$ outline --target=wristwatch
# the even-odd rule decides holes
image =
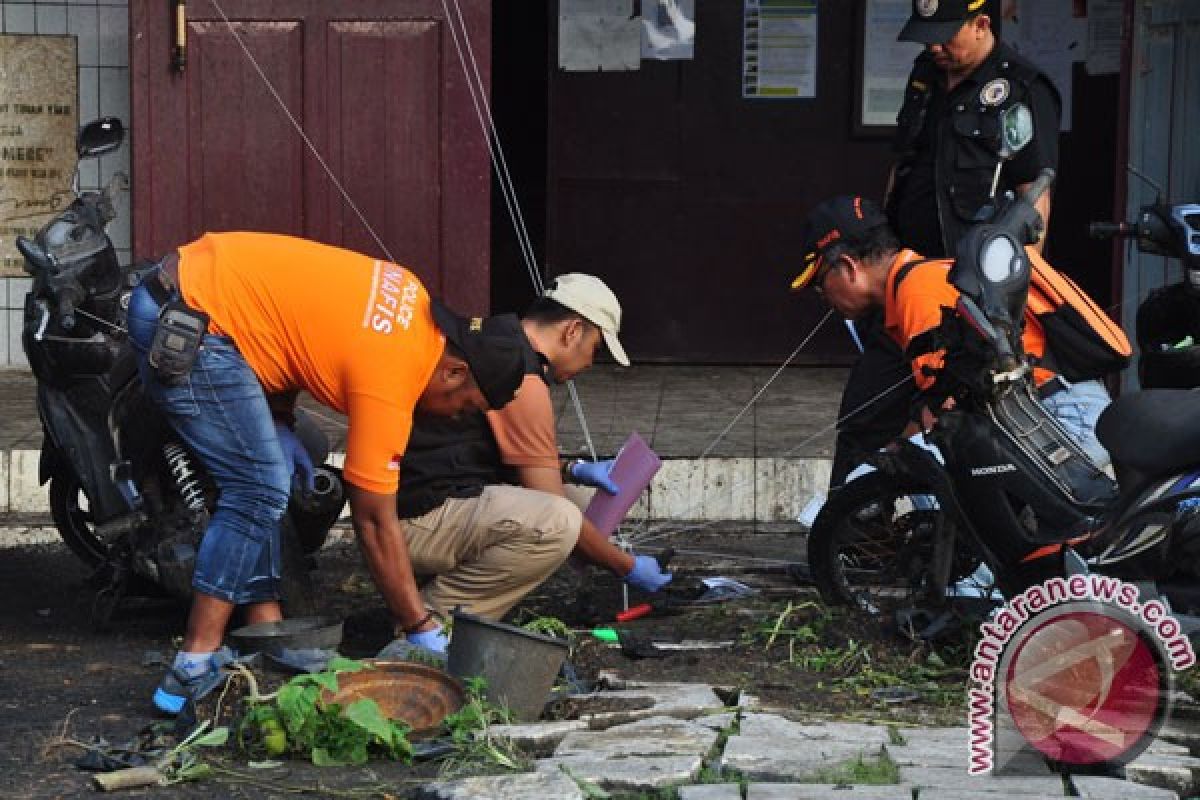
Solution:
[[[564,461],[561,472],[562,472],[562,478],[565,483],[575,483],[576,481],[572,472],[573,466],[579,463],[582,463],[582,459],[577,458]]]

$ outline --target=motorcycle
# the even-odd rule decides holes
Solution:
[[[945,631],[964,601],[987,608],[1049,578],[1092,571],[1134,582],[1166,598],[1178,612],[1200,611],[1194,588],[1200,566],[1200,394],[1179,389],[1156,389],[1124,394],[1104,411],[1096,430],[1112,457],[1117,482],[1095,466],[1039,402],[1020,337],[1031,268],[1023,247],[1037,240],[1042,221],[1033,205],[1054,177],[1048,169],[1024,196],[1000,201],[989,219],[975,225],[963,241],[949,279],[961,294],[956,309],[946,309],[937,336],[946,350],[945,365],[927,399],[931,408],[941,408],[931,429],[916,441],[900,438],[866,459],[871,470],[832,491],[811,529],[807,546],[811,575],[826,603],[852,606],[879,617],[889,612],[908,634],[929,639]],[[1169,226],[1141,229],[1145,244],[1184,259],[1189,269],[1200,267],[1200,256],[1191,242],[1200,241],[1200,208],[1178,207]]]
[[[200,464],[144,394],[133,348],[125,331],[125,315],[132,289],[155,268],[153,264],[121,266],[106,228],[115,217],[114,198],[128,183],[119,172],[102,191],[79,192],[76,171],[70,205],[54,216],[32,239],[17,237],[16,245],[33,280],[24,305],[23,347],[37,382],[37,409],[44,433],[38,480],[48,488],[51,515],[64,544],[93,571],[94,582],[100,585],[93,611],[101,621],[107,621],[124,595],[148,590],[188,599],[195,555],[216,498],[216,488]],[[316,468],[310,489],[297,480],[281,528],[283,601],[289,614],[307,614],[315,609],[308,555],[320,548],[345,503],[339,471],[323,466]],[[105,117],[82,126],[76,141],[79,160],[115,151],[125,139],[122,121]],[[324,464],[329,442],[317,426],[298,410],[297,433],[315,464]]]
[[[1135,325],[1136,336],[1141,354],[1138,361],[1138,377],[1141,388],[1200,388],[1200,240],[1188,237],[1200,225],[1200,204],[1168,205],[1162,198],[1162,190],[1145,176],[1135,173],[1156,189],[1156,200],[1140,209],[1135,222],[1093,222],[1088,229],[1093,238],[1135,239],[1140,252],[1181,260],[1184,270],[1183,280],[1152,291],[1138,307]]]

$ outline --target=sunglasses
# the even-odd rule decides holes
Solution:
[[[825,293],[825,283],[830,274],[836,270],[841,264],[840,260],[831,264],[821,264],[818,269],[817,273],[814,277],[812,284],[814,289],[818,296],[824,297]]]

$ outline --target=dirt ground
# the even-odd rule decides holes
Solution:
[[[582,680],[593,680],[600,669],[617,670],[623,677],[704,682],[752,693],[768,705],[870,718],[960,722],[967,643],[936,650],[907,643],[859,618],[829,612],[779,564],[744,560],[739,556],[800,558],[802,540],[796,537],[734,531],[689,535],[674,563],[678,584],[684,588],[703,576],[724,575],[759,588],[756,596],[732,602],[680,608],[670,615],[653,615],[620,627],[651,641],[703,640],[732,643],[723,649],[671,652],[664,658],[633,659],[585,633],[595,626],[611,623],[622,605],[619,583],[608,575],[564,569],[517,609],[513,622],[551,615],[580,632],[571,658]],[[86,585],[87,571],[60,545],[41,545],[0,550],[0,590],[3,594],[0,667],[0,797],[72,797],[92,793],[89,774],[73,766],[81,750],[53,744],[63,733],[78,740],[127,741],[156,719],[149,697],[164,668],[147,655],[172,655],[186,609],[171,601],[143,598],[126,601],[107,630],[91,621],[92,589]],[[176,797],[290,797],[283,785],[325,796],[366,796],[358,791],[387,784],[389,795],[404,796],[405,788],[438,772],[436,763],[411,767],[373,760],[366,768],[317,768],[295,760],[263,777],[270,785],[234,783],[218,788],[210,781],[125,794]],[[345,619],[344,655],[367,657],[388,641],[390,626],[351,542],[322,550],[316,575],[327,611]],[[229,749],[220,762],[245,772],[247,757]]]

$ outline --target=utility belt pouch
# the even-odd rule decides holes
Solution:
[[[193,367],[209,323],[208,315],[190,307],[180,300],[174,300],[164,305],[161,310],[157,329],[148,354],[148,362],[159,378],[166,382],[176,381],[187,375]]]

